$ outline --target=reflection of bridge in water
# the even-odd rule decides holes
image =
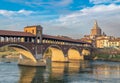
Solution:
[[[65,78],[66,74],[69,76],[73,75],[71,76],[73,76],[79,73],[80,72],[92,73],[92,72],[91,70],[87,71],[86,72],[84,69],[89,65],[86,61],[86,63],[82,62],[65,63],[58,63],[54,62],[51,64],[52,65],[48,67],[48,65],[46,69],[45,68],[37,67],[38,68],[34,67],[31,67],[19,66],[21,74],[20,72],[20,78],[18,83],[48,83],[46,82],[53,83],[63,83],[63,80],[61,79],[65,79],[64,76]],[[81,71],[83,70],[84,70],[85,71]],[[66,80],[67,82],[67,79]]]
[[[21,58],[26,58],[28,59],[24,59],[20,60],[19,64],[24,65],[41,66],[45,66],[45,61],[43,60],[51,56],[51,61],[64,62],[74,59],[75,60],[80,60],[80,59],[84,60],[84,55],[90,55],[91,53],[91,49],[92,45],[90,43],[82,42],[83,41],[73,39],[66,37],[53,36],[47,35],[42,34],[42,27],[40,26],[28,26],[24,28],[24,32],[14,31],[10,31],[0,30],[0,47],[2,47],[7,46],[12,48],[20,53],[20,55],[24,55],[25,56]]]

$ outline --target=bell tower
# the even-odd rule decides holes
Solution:
[[[36,42],[38,43],[42,43],[42,28],[39,24],[37,27],[36,25]]]
[[[36,25],[34,26],[28,26],[24,27],[24,32],[28,32],[34,34],[36,36],[35,39],[35,43],[42,43],[42,29],[43,29],[40,25]]]
[[[34,39],[35,47],[34,47],[34,50],[35,50],[35,56],[38,61],[40,59],[42,58],[42,45],[41,44],[42,44],[42,30],[43,28],[40,25],[35,25],[35,26],[28,26],[24,28],[24,32],[28,32],[31,33],[35,35],[35,39]],[[39,45],[39,48],[38,45]],[[38,51],[38,50],[40,50]],[[40,52],[39,52],[40,51]]]
[[[101,36],[102,35],[101,32],[102,32],[99,26],[98,25],[96,20],[95,20],[93,28],[91,30],[91,36]]]

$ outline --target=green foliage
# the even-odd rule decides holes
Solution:
[[[96,56],[99,58],[101,58],[108,59],[109,57],[109,55],[101,54]]]
[[[12,48],[7,46],[3,46],[5,47],[0,48],[0,52],[4,52],[9,51],[13,52],[16,51]]]
[[[120,61],[120,51],[117,50],[112,48],[106,48],[102,49],[94,49],[92,54],[94,54],[91,56],[96,57],[97,57],[97,59],[105,60],[114,61]],[[114,52],[116,53],[113,53]]]

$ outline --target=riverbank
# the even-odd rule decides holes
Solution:
[[[93,60],[98,60],[109,61],[120,62],[120,51],[116,49],[112,48],[99,48],[101,49],[96,48],[96,50],[95,48],[92,54]]]
[[[119,60],[117,59],[108,59],[100,58],[95,60],[106,61],[116,62],[120,62],[120,58]]]
[[[108,61],[116,62],[120,62],[120,55],[99,55],[95,57],[94,56],[93,60],[97,60]]]
[[[3,52],[0,52],[0,58],[18,58],[19,56],[18,57],[19,53],[15,51],[13,52],[9,51],[5,52],[7,51]]]

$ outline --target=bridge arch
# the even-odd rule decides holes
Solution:
[[[81,54],[84,56],[89,56],[91,53],[90,49],[84,48],[83,47]]]
[[[63,51],[61,47],[57,45],[49,45],[43,52],[43,58],[45,59],[50,58],[52,60],[50,61],[59,62],[64,62],[65,61],[65,57]]]
[[[21,56],[23,56],[33,61],[33,62],[37,62],[35,58],[31,52],[28,48],[22,45],[16,44],[7,44],[2,46],[1,47],[1,48],[5,46],[11,47],[12,48],[21,54]]]
[[[68,51],[67,55],[69,60],[83,60],[84,59],[80,52],[78,47],[74,46],[73,46],[69,48]]]

